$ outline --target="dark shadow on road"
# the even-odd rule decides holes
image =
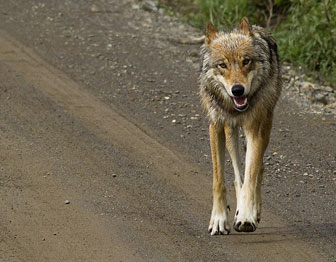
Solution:
[[[318,241],[323,238],[328,240],[332,244],[336,244],[336,223],[328,223],[326,224],[312,224],[292,225],[288,227],[262,227],[258,228],[256,232],[250,233],[242,233],[232,232],[229,236],[240,238],[240,242],[243,244],[260,243],[272,243],[277,242],[288,241],[303,240],[309,237],[310,241]]]

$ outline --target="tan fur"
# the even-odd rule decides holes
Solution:
[[[237,201],[237,208],[234,225],[236,231],[250,232],[255,230],[261,214],[261,185],[263,173],[263,156],[269,142],[274,108],[281,91],[281,74],[278,60],[276,43],[273,37],[263,28],[251,25],[247,18],[243,18],[239,26],[230,32],[220,32],[211,24],[207,24],[205,43],[202,48],[203,62],[201,77],[201,90],[202,104],[210,119],[209,132],[213,166],[213,206],[209,228],[210,234],[229,233],[227,214],[228,213],[226,195],[226,190],[224,178],[225,148],[226,147],[232,160],[235,176],[235,185]],[[240,165],[238,138],[239,127],[245,133],[247,145],[244,181]],[[233,85],[240,85],[244,87],[240,100],[233,93]],[[242,107],[238,103],[242,103]]]
[[[226,191],[224,176],[225,152],[225,147],[222,146],[225,144],[225,138],[224,129],[219,128],[212,124],[209,125],[210,142],[212,156],[213,168],[213,205],[212,218],[210,222],[209,229],[215,227],[219,227],[221,232],[229,232],[229,228],[226,221],[227,221],[228,212],[227,208]],[[214,219],[217,217],[221,217],[223,218]]]
[[[206,28],[206,36],[205,40],[207,45],[210,45],[212,41],[216,36],[217,30],[211,23],[207,23]]]

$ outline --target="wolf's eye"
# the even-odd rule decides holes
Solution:
[[[218,67],[224,69],[228,68],[227,67],[225,63],[220,63],[222,64],[218,64]]]
[[[245,59],[244,59],[242,63],[243,63],[244,66],[248,65],[251,61],[252,60],[247,58]]]

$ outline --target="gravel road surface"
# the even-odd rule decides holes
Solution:
[[[181,40],[201,34],[198,30],[131,0],[66,0],[62,1],[34,0],[0,1],[0,171],[1,206],[0,227],[0,261],[240,261],[336,261],[336,121],[331,108],[314,113],[297,101],[295,94],[286,87],[277,107],[271,142],[265,157],[265,173],[263,185],[263,210],[261,224],[255,233],[233,233],[228,236],[209,236],[207,230],[211,208],[211,161],[206,118],[200,106],[198,94],[199,44],[182,44]],[[232,164],[227,157],[227,180],[231,210],[235,210]],[[335,93],[329,90],[328,99]]]

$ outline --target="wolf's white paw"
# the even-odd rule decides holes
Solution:
[[[238,232],[251,232],[255,231],[257,227],[257,223],[260,218],[258,220],[258,207],[257,202],[249,198],[244,198],[242,195],[240,200],[239,200],[235,216],[233,228]]]
[[[209,226],[208,231],[211,235],[218,235],[218,234],[222,235],[226,234],[230,234],[230,229],[228,223],[228,211],[230,207],[228,206],[224,208],[219,208],[214,206],[212,210],[212,212]]]

